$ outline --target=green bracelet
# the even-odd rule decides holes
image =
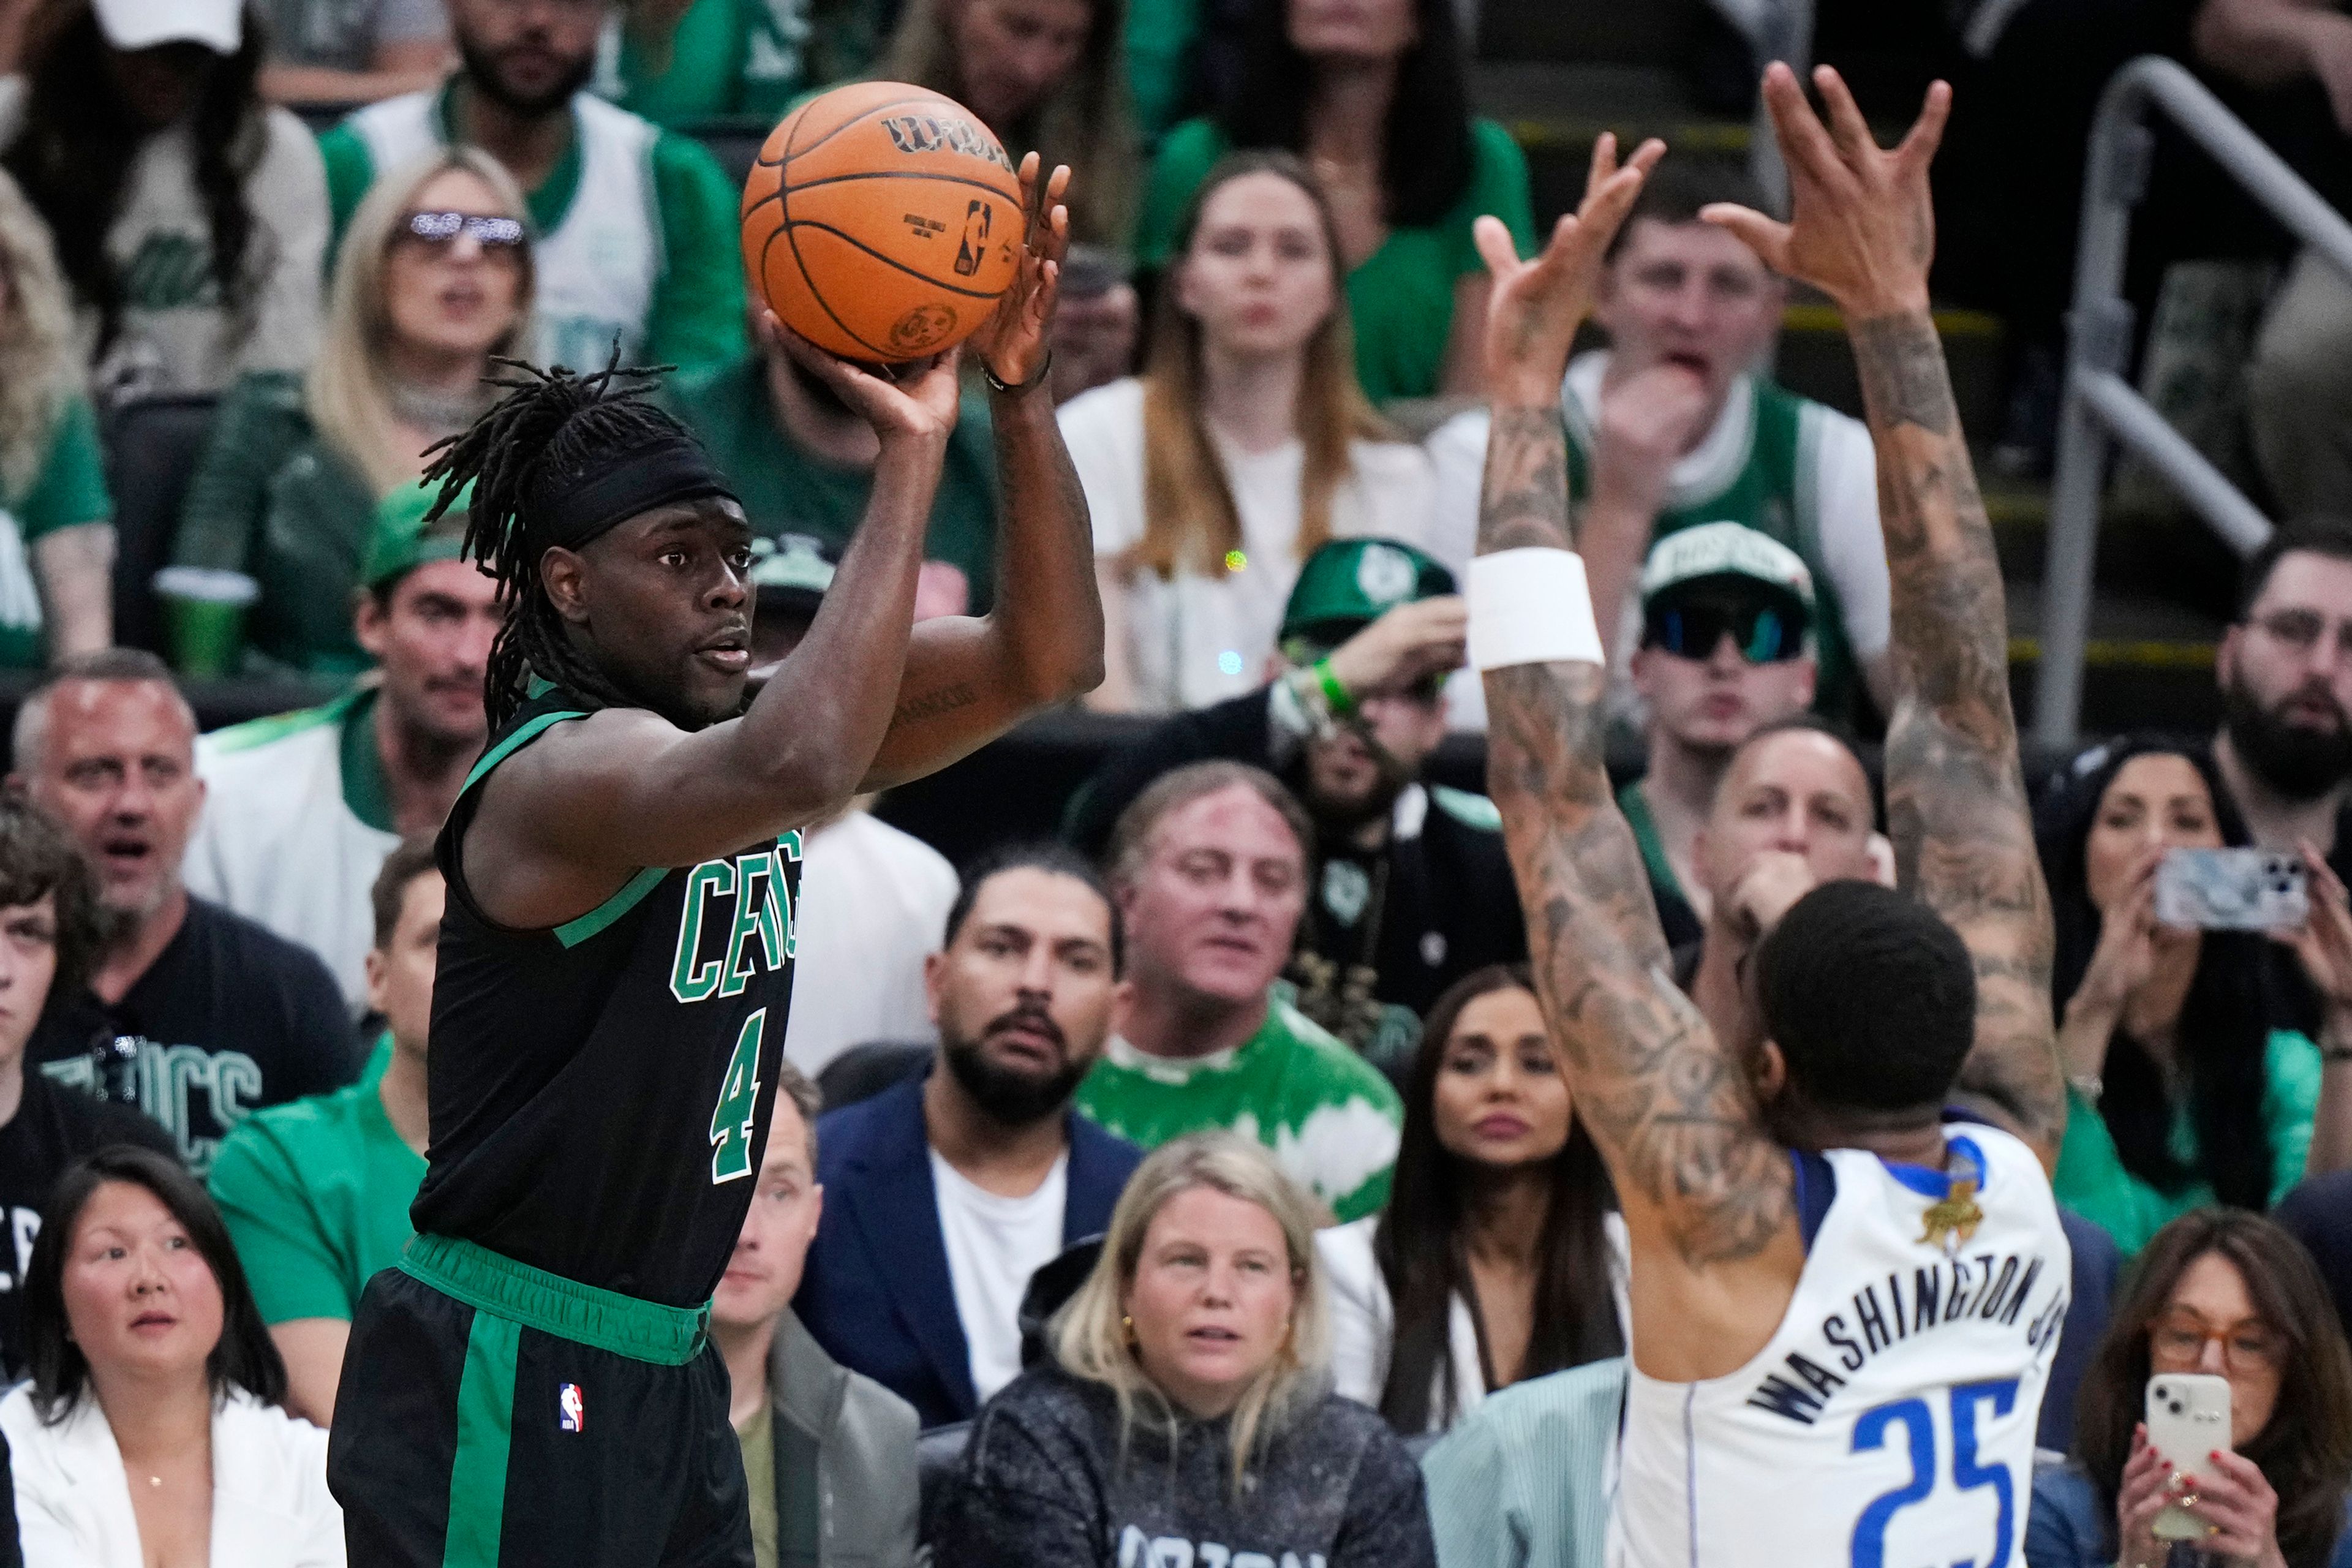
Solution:
[[[1357,706],[1355,699],[1331,669],[1328,658],[1318,661],[1312,668],[1331,714],[1339,719],[1353,715]]]

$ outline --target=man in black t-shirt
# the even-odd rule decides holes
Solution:
[[[123,1038],[122,1087],[174,1139],[179,1155],[201,1176],[219,1142],[249,1110],[341,1087],[357,1073],[359,1050],[353,1026],[333,979],[316,955],[224,909],[186,893],[181,862],[205,790],[194,769],[194,717],[159,659],[136,650],[116,649],[67,659],[26,698],[16,721],[12,786],[76,841],[94,877],[101,939],[85,984],[61,994],[31,1043],[31,1057],[57,1081],[89,1088],[96,1078],[92,1049]]]
[[[41,1074],[26,1072],[26,1048],[54,985],[77,984],[95,954],[97,918],[89,879],[70,841],[18,801],[0,801],[0,1215],[8,1226],[5,1247],[0,1247],[0,1374],[11,1381],[26,1373],[27,1350],[21,1323],[21,1286],[48,1198],[60,1173],[76,1159],[105,1145],[128,1142],[172,1153],[173,1142],[163,1130],[138,1111],[48,1083]]]

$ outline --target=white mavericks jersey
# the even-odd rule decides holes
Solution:
[[[551,231],[531,237],[542,361],[583,369],[602,369],[617,336],[624,363],[634,363],[643,344],[657,284],[665,268],[663,232],[651,163],[657,126],[584,91],[571,105],[583,163],[575,195]],[[444,146],[438,92],[426,90],[382,101],[355,112],[347,122],[367,148],[377,179]]]
[[[346,802],[341,756],[345,722],[367,689],[362,688],[327,705],[234,726],[200,737],[196,768],[207,785],[207,797],[185,854],[183,871],[189,892],[226,907],[319,953],[357,1014],[366,1004],[364,957],[373,944],[372,889],[383,863],[400,838],[362,820]]]
[[[1704,1383],[1667,1384],[1632,1370],[1609,1562],[1616,1568],[2022,1568],[2036,1421],[2070,1292],[2071,1254],[2041,1162],[2022,1142],[1992,1128],[1953,1126],[1948,1142],[1983,1173],[1979,1222],[1967,1239],[1924,1240],[1929,1210],[1948,1194],[1945,1173],[1888,1163],[1864,1151],[1828,1152],[1836,1188],[1778,1332],[1744,1368]]]

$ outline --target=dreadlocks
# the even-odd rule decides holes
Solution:
[[[621,367],[617,349],[605,370],[581,376],[560,365],[545,371],[516,359],[495,358],[509,374],[489,379],[508,393],[467,429],[436,445],[422,482],[441,484],[426,521],[441,517],[469,483],[475,488],[461,554],[473,559],[497,582],[505,618],[489,655],[485,685],[485,705],[492,729],[503,724],[525,700],[533,674],[566,687],[600,707],[638,704],[575,646],[540,581],[539,563],[548,547],[578,542],[561,534],[551,500],[563,489],[648,447],[691,446],[692,438],[678,422],[646,399],[645,389],[674,366]]]

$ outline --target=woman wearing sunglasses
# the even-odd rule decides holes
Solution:
[[[499,164],[477,150],[446,148],[377,184],[354,214],[337,261],[320,353],[307,374],[259,373],[242,381],[224,404],[189,491],[173,553],[178,563],[237,571],[255,579],[260,591],[245,622],[247,668],[341,676],[368,662],[353,636],[353,603],[379,504],[416,481],[426,447],[468,426],[496,394],[483,384],[494,354],[524,355],[530,346],[533,271],[522,196]]]
[[[2036,1475],[2025,1545],[2029,1568],[2226,1563],[2258,1568],[2352,1568],[2352,1542],[2346,1538],[2347,1482],[2352,1482],[2352,1358],[2316,1268],[2292,1237],[2270,1222],[2242,1210],[2213,1207],[2174,1219],[2150,1241],[2080,1388],[2072,1459]],[[2165,1373],[2201,1373],[2226,1378],[2230,1394],[2229,1450],[2195,1456],[2173,1469],[2148,1447],[2144,1418],[2148,1381]],[[2176,1503],[2201,1521],[2209,1533],[2175,1553],[2149,1527],[2167,1503]]]

